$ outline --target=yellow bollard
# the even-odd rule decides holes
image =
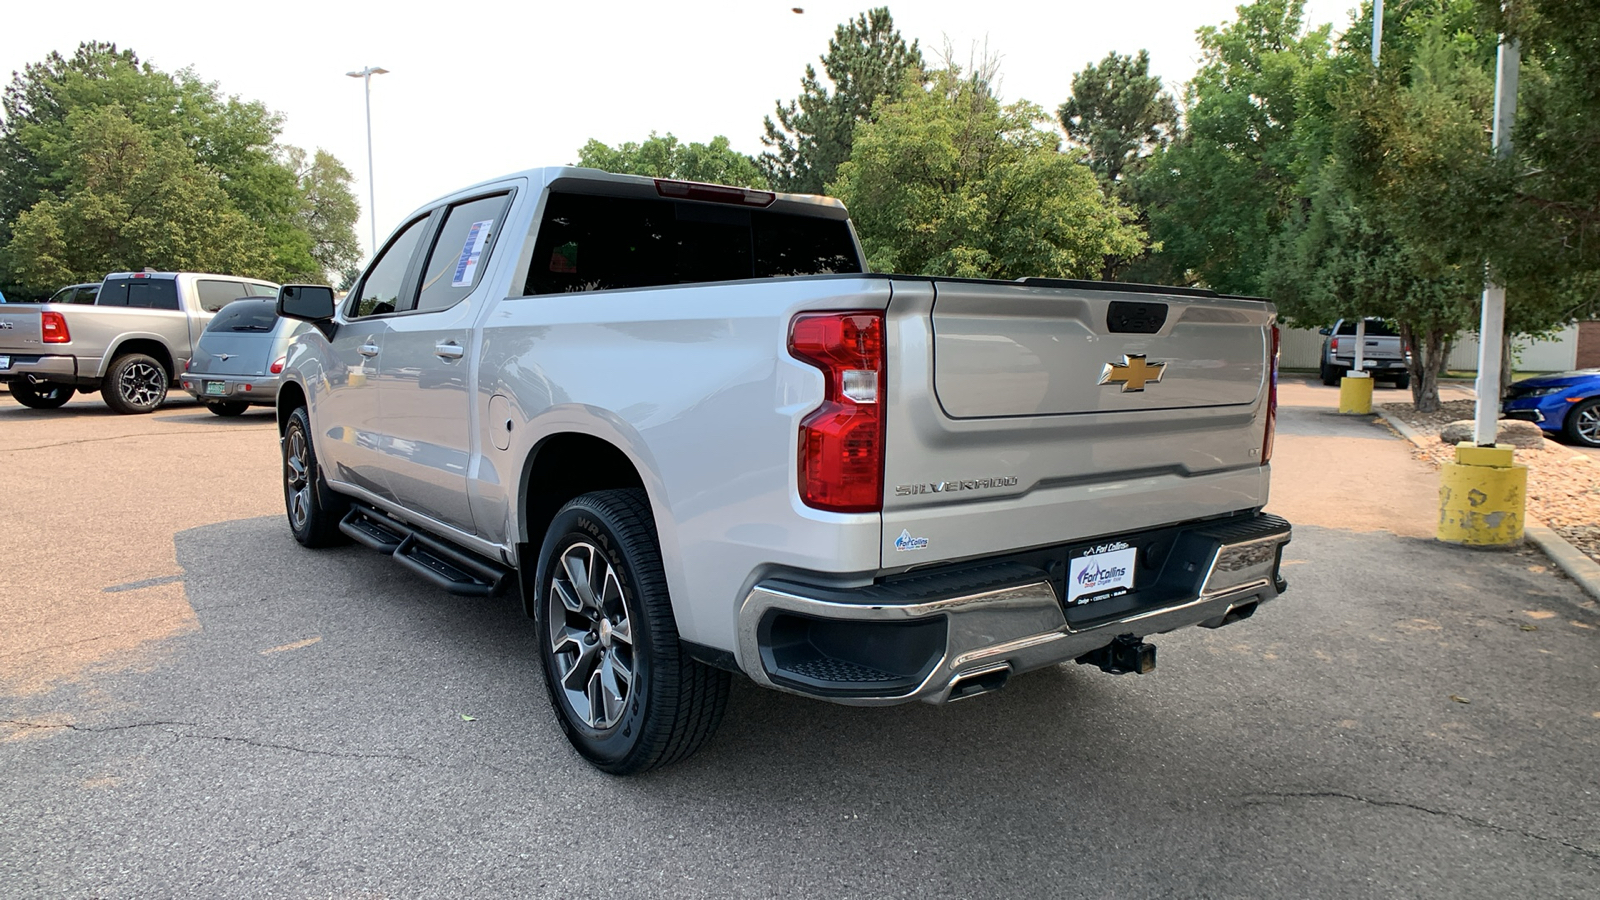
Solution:
[[[1464,441],[1457,445],[1455,462],[1442,464],[1440,491],[1440,515],[1437,538],[1443,542],[1476,547],[1508,547],[1520,544],[1523,540],[1527,466],[1515,464],[1513,449],[1509,444],[1483,448]]]
[[[1372,411],[1372,401],[1374,382],[1370,374],[1351,372],[1341,380],[1339,413],[1350,414],[1370,415]]]

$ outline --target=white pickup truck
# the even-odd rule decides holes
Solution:
[[[1144,637],[1190,625],[1221,626],[1247,617],[1286,587],[1277,570],[1290,524],[1264,513],[1276,402],[1276,314],[1270,303],[1200,290],[1032,279],[1009,282],[869,274],[843,206],[829,199],[549,167],[478,185],[423,207],[400,226],[341,305],[326,286],[285,286],[278,311],[316,325],[291,347],[278,406],[288,522],[300,543],[318,547],[347,535],[456,593],[489,595],[516,583],[535,626],[553,709],[578,752],[609,773],[639,772],[693,753],[721,720],[732,672],[769,687],[845,704],[941,703],[997,689],[1015,674],[1074,660],[1114,672],[1149,672],[1155,653]]]
[[[193,356],[193,348],[213,315],[230,301],[249,296],[275,296],[278,286],[271,282],[224,275],[146,271],[107,274],[90,304],[65,302],[0,305],[0,376],[18,402],[35,409],[55,409],[65,404],[75,393],[100,391],[108,407],[121,414],[152,413],[165,400],[169,387]]]

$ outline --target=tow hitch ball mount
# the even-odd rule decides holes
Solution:
[[[1156,665],[1156,647],[1131,634],[1126,634],[1117,637],[1108,645],[1076,658],[1077,663],[1098,666],[1102,671],[1113,674],[1124,674],[1128,673],[1143,674],[1153,671]]]

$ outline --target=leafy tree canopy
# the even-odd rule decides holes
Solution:
[[[671,132],[662,137],[653,132],[643,143],[627,142],[613,148],[591,138],[579,151],[579,165],[610,172],[766,189],[769,182],[753,158],[730,148],[728,138],[718,135],[708,144],[695,143],[683,144]]]
[[[1041,108],[1026,102],[1000,105],[985,74],[965,77],[955,67],[908,74],[901,98],[878,106],[875,120],[858,126],[850,159],[840,166],[838,178],[827,188],[848,205],[874,271],[1011,279],[1028,276],[1092,277],[1107,254],[1135,255],[1143,248],[1143,236],[1128,209],[1105,195],[1077,151],[1060,152],[1060,138]]]
[[[216,215],[238,214],[256,229],[255,245],[241,257],[216,257],[212,269],[279,280],[320,279],[346,257],[354,242],[353,219],[344,227],[330,208],[355,204],[348,174],[332,157],[309,178],[300,153],[276,144],[282,118],[260,104],[222,95],[216,85],[202,81],[189,69],[171,75],[140,61],[135,53],[110,43],[82,43],[70,58],[55,53],[15,74],[0,100],[0,221],[0,282],[42,294],[58,284],[24,282],[22,272],[35,279],[51,265],[32,259],[46,221],[66,222],[89,208],[73,194],[88,189],[105,200],[107,189],[133,190],[136,180],[99,177],[78,154],[117,139],[162,162],[157,170],[179,183],[160,194],[169,199],[196,195],[198,181],[209,181],[216,191],[206,190]],[[113,261],[112,269],[159,265],[154,258],[192,258],[183,245],[184,226],[172,226],[172,247],[152,246],[131,222],[123,229],[106,217],[117,204],[100,208],[99,245],[68,249],[73,258],[57,260],[81,280],[103,276],[102,262]],[[17,243],[25,213],[47,203],[34,219],[27,239]],[[145,207],[147,195],[121,196],[120,206],[131,211]],[[323,223],[322,235],[313,236],[308,222]],[[349,230],[348,240],[334,233],[342,226]],[[155,256],[124,257],[135,250]],[[136,182],[154,190],[147,178]]]
[[[1067,134],[1069,144],[1083,149],[1091,168],[1107,187],[1116,186],[1125,168],[1135,166],[1169,143],[1177,129],[1178,110],[1173,97],[1163,89],[1160,77],[1149,75],[1149,52],[1142,50],[1133,57],[1110,53],[1097,64],[1091,64],[1073,77],[1071,97],[1059,107],[1057,116]]]
[[[904,88],[907,73],[920,72],[924,61],[915,40],[909,46],[895,28],[888,8],[874,8],[837,27],[822,63],[827,80],[826,85],[811,64],[806,67],[800,96],[786,104],[779,102],[775,110],[776,120],[765,118],[763,144],[771,148],[758,161],[775,189],[821,194],[843,161],[850,158],[857,124],[872,121],[881,97],[893,98]]]

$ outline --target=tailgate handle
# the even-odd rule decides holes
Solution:
[[[1168,304],[1157,302],[1112,300],[1109,304],[1106,319],[1108,331],[1112,333],[1147,334],[1154,334],[1160,331],[1165,322],[1168,312]]]
[[[459,359],[463,357],[464,351],[462,347],[454,341],[448,341],[435,344],[435,355],[443,359]]]

